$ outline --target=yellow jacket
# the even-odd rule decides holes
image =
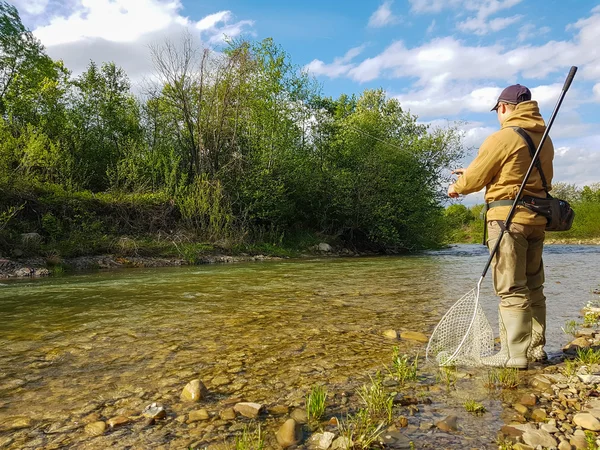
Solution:
[[[481,146],[477,156],[454,185],[456,192],[464,195],[478,191],[486,186],[485,202],[509,199],[514,200],[531,162],[530,152],[524,140],[512,127],[520,127],[527,131],[537,148],[546,127],[536,101],[527,101],[518,104],[513,112],[504,122],[501,129],[488,137]],[[547,137],[539,156],[545,177],[550,191],[553,175],[554,148],[551,139]],[[545,225],[547,219],[522,206],[517,206],[512,222],[528,225]],[[527,182],[523,195],[538,197],[546,197],[539,171],[534,168]],[[498,206],[490,209],[487,214],[487,220],[505,220],[511,206]]]

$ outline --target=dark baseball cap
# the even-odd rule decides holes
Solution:
[[[507,87],[503,90],[498,99],[496,104],[491,111],[495,111],[499,107],[499,103],[502,102],[515,105],[525,101],[531,100],[531,94],[530,90],[526,87],[519,84],[515,84]]]

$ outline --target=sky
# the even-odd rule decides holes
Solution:
[[[457,123],[464,134],[464,144],[469,150],[464,166],[472,160],[484,138],[499,128],[496,113],[490,112],[502,88],[518,82],[529,87],[546,121],[550,118],[570,67],[577,66],[579,70],[558,114],[550,134],[555,144],[555,180],[581,186],[600,182],[600,1],[568,0],[305,0],[300,2],[263,0],[12,0],[25,24],[44,45],[48,54],[55,59],[61,59],[74,74],[82,73],[92,59],[99,63],[111,61],[124,68],[135,87],[153,71],[149,45],[159,45],[168,39],[176,41],[187,28],[205,47],[222,50],[226,38],[245,38],[257,41],[271,36],[287,53],[300,70],[306,70],[319,81],[324,95],[359,94],[367,88],[383,88],[389,97],[397,98],[405,109],[418,116],[420,122],[442,127]],[[480,192],[466,198],[466,204],[482,201]]]

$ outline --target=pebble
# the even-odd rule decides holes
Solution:
[[[198,402],[207,396],[207,390],[205,386],[201,380],[197,379],[193,380],[186,385],[183,390],[180,397],[182,401]]]
[[[93,422],[86,425],[84,429],[84,432],[92,436],[98,436],[104,434],[105,431],[107,427],[106,423],[102,421],[96,421],[98,422]]]
[[[279,429],[276,434],[276,438],[279,445],[284,448],[284,449],[297,444],[300,440],[299,431],[300,431],[298,425],[294,419],[290,418],[284,422],[284,423]]]
[[[261,404],[249,402],[241,402],[234,405],[234,410],[245,417],[253,419],[257,417],[260,413],[263,407]]]

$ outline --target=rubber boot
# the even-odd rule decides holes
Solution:
[[[548,358],[547,354],[544,350],[544,346],[546,342],[545,338],[546,318],[546,305],[538,306],[531,305],[532,319],[532,330],[531,343],[527,353],[527,357],[530,362],[538,362],[547,360]]]
[[[482,358],[482,363],[484,366],[497,367],[506,367],[526,369],[528,365],[527,352],[531,342],[532,320],[531,310],[529,308],[525,310],[516,310],[499,307],[499,323],[501,346],[500,351],[494,355]]]

